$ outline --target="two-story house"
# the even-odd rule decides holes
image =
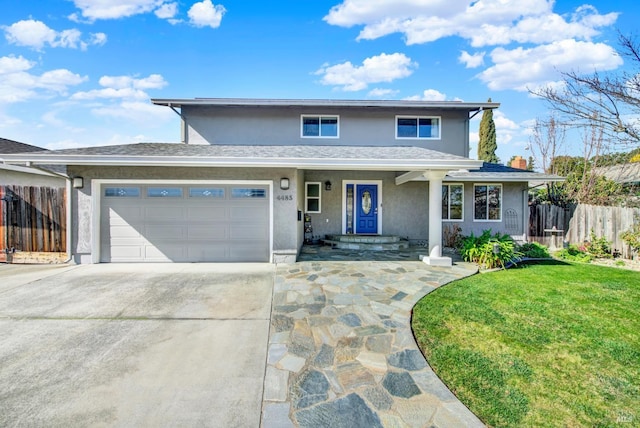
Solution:
[[[182,143],[149,143],[62,150],[8,157],[5,162],[66,165],[74,183],[72,211],[73,256],[78,263],[116,262],[207,261],[294,262],[305,240],[304,218],[310,218],[315,237],[328,234],[391,235],[428,244],[426,263],[447,264],[451,260],[442,257],[442,226],[457,224],[465,234],[490,229],[519,237],[526,234],[528,213],[527,200],[528,182],[557,178],[469,159],[469,118],[486,109],[498,108],[498,103],[388,101],[244,99],[153,99],[153,104],[173,109],[181,118]]]

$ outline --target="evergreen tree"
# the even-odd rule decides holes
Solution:
[[[527,170],[530,171],[534,171],[535,167],[534,162],[534,158],[533,156],[529,156],[527,166]]]
[[[496,155],[497,145],[495,124],[493,118],[493,109],[484,110],[479,129],[478,159],[486,162],[495,163],[499,163],[499,159]],[[487,102],[491,102],[491,98],[489,98]]]

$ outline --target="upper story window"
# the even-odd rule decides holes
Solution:
[[[304,138],[339,138],[339,116],[331,115],[301,115],[301,136]]]
[[[396,138],[399,139],[407,138],[430,139],[440,139],[441,120],[440,117],[412,116],[396,116]]]

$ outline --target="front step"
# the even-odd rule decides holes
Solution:
[[[389,251],[405,249],[409,249],[409,241],[398,236],[388,235],[327,235],[323,243],[337,249],[359,250],[364,251]]]

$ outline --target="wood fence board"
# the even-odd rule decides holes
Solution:
[[[0,237],[1,249],[14,248],[19,251],[42,252],[66,252],[66,224],[62,223],[66,221],[66,205],[65,188],[14,186],[0,186],[0,195],[13,198],[11,202],[3,202],[3,215],[0,221],[2,237]],[[9,240],[4,240],[6,234]]]
[[[582,244],[590,238],[591,230],[598,238],[603,237],[612,243],[612,249],[620,252],[623,257],[629,258],[633,256],[632,250],[620,237],[621,233],[631,228],[635,222],[640,221],[640,208],[594,206],[582,204],[567,209],[551,205],[541,204],[530,207],[530,227],[529,234],[534,242],[545,242],[544,229],[549,229],[555,226],[559,229],[564,230],[564,241],[570,244]]]

